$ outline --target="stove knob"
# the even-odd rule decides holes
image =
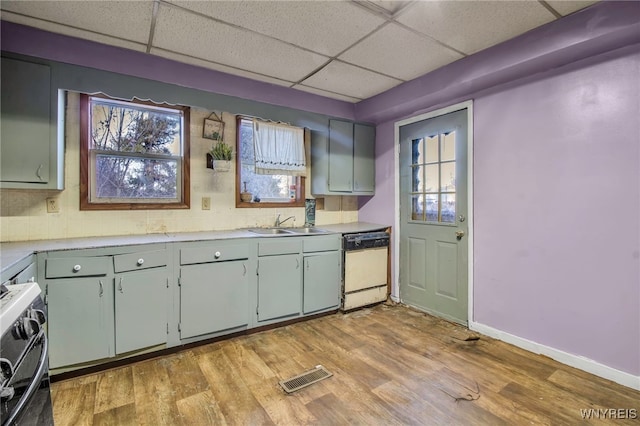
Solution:
[[[4,358],[0,358],[0,383],[5,383],[5,381],[12,377],[14,373],[13,365],[12,364],[9,360]]]
[[[46,321],[46,317],[45,313],[41,310],[37,309],[30,309],[29,312],[29,317],[33,319],[39,323],[41,325],[43,325]]]
[[[22,324],[18,324],[18,331],[20,335],[24,340],[28,340],[33,336],[39,333],[40,329],[40,325],[38,321],[32,318],[24,317],[22,320]]]

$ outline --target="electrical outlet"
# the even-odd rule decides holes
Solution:
[[[202,197],[202,210],[210,210],[211,206],[211,201],[210,197]]]
[[[60,207],[57,199],[55,198],[47,198],[46,200],[47,212],[50,213],[59,213],[60,211]]]

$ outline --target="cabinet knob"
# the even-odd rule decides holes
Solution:
[[[214,257],[217,259],[221,257],[221,253],[220,251],[216,251],[214,254]]]
[[[73,269],[74,272],[77,272],[81,270],[81,265],[78,264],[74,266]]]
[[[144,261],[144,260],[145,259],[141,258],[137,260],[137,265],[139,266],[143,265]]]

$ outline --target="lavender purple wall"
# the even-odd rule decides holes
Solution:
[[[474,303],[475,321],[548,346],[592,359],[619,370],[640,376],[640,123],[640,46],[630,49],[521,84],[479,95],[474,102],[474,216],[475,226]]]
[[[48,32],[9,22],[2,21],[0,28],[1,49],[5,51],[134,76],[201,90],[221,94],[347,119],[354,119],[354,105],[349,103],[273,84],[248,79],[143,53]]]
[[[361,201],[359,220],[389,223],[394,217],[395,188],[393,167],[394,121],[466,99],[474,99],[474,316],[474,321],[525,339],[589,359],[621,371],[640,377],[640,183],[640,46],[637,42],[637,13],[633,24],[619,12],[620,4],[598,5],[602,25],[620,30],[615,50],[601,52],[554,69],[558,62],[529,61],[535,74],[511,81],[503,76],[490,87],[470,84],[465,90],[447,89],[433,96],[413,86],[415,94],[408,94],[403,87],[389,91],[356,111],[357,118],[367,114],[385,119],[377,126],[376,196]],[[445,71],[437,74],[440,87],[449,87]],[[426,89],[436,83],[427,77],[419,82]],[[571,57],[571,45],[559,49]],[[561,37],[571,41],[571,28]],[[483,61],[481,52],[475,63],[480,68]],[[574,30],[583,35],[584,26]],[[583,39],[580,50],[590,41]],[[511,48],[527,48],[516,43]]]

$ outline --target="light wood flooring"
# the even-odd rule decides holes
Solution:
[[[640,425],[639,419],[583,420],[580,409],[635,409],[640,419],[640,393],[636,391],[481,335],[478,341],[464,341],[471,334],[463,328],[402,306],[382,306],[346,314],[336,314],[267,331],[206,345],[115,369],[54,383],[52,393],[56,425],[259,425],[266,424],[289,425],[385,425],[404,424],[427,425],[466,425],[591,424]],[[320,363],[334,375],[290,395],[285,394],[277,382],[304,372]]]

